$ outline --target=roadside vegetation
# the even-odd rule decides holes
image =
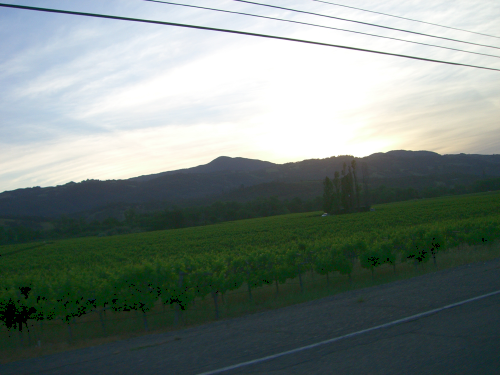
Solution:
[[[321,217],[322,211],[229,222],[207,226],[101,238],[97,237],[0,246],[1,277],[0,302],[0,351],[3,361],[88,345],[150,332],[162,331],[289,305],[353,289],[391,281],[462,264],[500,257],[500,192],[394,203],[374,206],[375,211]]]

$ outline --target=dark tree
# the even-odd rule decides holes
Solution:
[[[333,206],[334,190],[332,181],[327,177],[326,176],[323,182],[323,208],[324,212],[329,213],[333,212],[332,211]]]
[[[359,211],[360,208],[360,187],[358,183],[357,172],[356,174],[357,168],[357,164],[355,159],[353,159],[351,163],[353,179],[353,183],[356,196],[356,206]]]
[[[363,193],[365,209],[367,209],[368,210],[371,204],[370,199],[369,183],[368,178],[369,175],[368,171],[368,167],[366,162],[362,162],[362,175],[363,189]]]
[[[334,212],[338,214],[340,212],[341,196],[341,184],[340,175],[338,171],[335,171],[333,181],[332,181],[334,189],[333,206]]]

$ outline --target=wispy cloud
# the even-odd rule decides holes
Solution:
[[[198,165],[221,155],[250,157],[282,162],[344,154],[363,155],[393,149],[424,149],[445,153],[498,153],[500,149],[500,73],[455,67],[350,51],[210,32],[0,9],[0,76],[0,191],[35,185],[46,186],[90,178],[108,179],[129,177]],[[135,0],[102,2],[93,0],[83,3],[43,0],[39,5],[231,28],[308,39],[500,68],[500,60],[308,27],[151,4]],[[493,0],[478,3],[445,0],[429,3],[387,1],[379,4],[358,0],[352,5],[499,35],[497,23],[500,11]],[[499,44],[493,39],[315,3],[283,0],[280,5],[348,17],[488,44]],[[214,1],[213,6],[276,16],[491,53],[492,49],[462,45],[358,25],[224,1]],[[193,4],[207,5],[202,0],[193,0]]]

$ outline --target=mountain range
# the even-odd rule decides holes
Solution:
[[[0,192],[0,217],[19,217],[23,216],[54,217],[84,213],[95,215],[96,212],[104,212],[114,205],[122,212],[131,205],[140,205],[146,210],[154,210],[176,205],[208,204],[220,200],[244,201],[261,197],[276,196],[289,199],[295,197],[311,198],[322,194],[322,181],[326,176],[333,177],[335,171],[340,171],[344,162],[350,163],[352,156],[346,155],[320,159],[311,159],[298,162],[279,164],[247,158],[221,156],[205,165],[120,180],[87,180],[77,183],[73,182],[53,187],[36,187]],[[397,150],[384,153],[377,153],[361,158],[356,158],[358,165],[367,164],[369,187],[384,185],[394,187],[412,187],[416,189],[435,186],[467,185],[481,178],[500,176],[500,155],[455,154],[443,155],[434,152]],[[108,214],[97,215],[101,219]]]

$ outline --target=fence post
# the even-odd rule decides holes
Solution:
[[[301,270],[300,266],[301,264],[302,266],[303,262],[299,263],[297,265],[299,279],[300,287],[301,292],[303,292],[303,284],[301,276]],[[300,257],[301,254],[300,253],[296,253],[298,254],[296,255]]]
[[[71,320],[68,320],[67,323],[69,338],[69,343],[72,343],[73,339],[72,331],[71,326]]]
[[[314,271],[313,264],[314,264],[313,260],[313,256],[314,252],[313,251],[309,251],[309,255],[310,267],[312,280],[314,280]]]
[[[143,318],[144,328],[145,326],[145,331],[149,331],[148,323],[147,322],[146,314],[143,310],[142,312]]]
[[[298,273],[299,279],[300,289],[302,293],[303,291],[303,285],[302,281],[300,268],[300,264],[296,267],[298,267]]]
[[[99,317],[101,325],[102,331],[103,329],[104,336],[107,336],[106,328],[103,316],[103,314],[104,306],[103,308],[99,310]]]
[[[246,268],[247,277],[247,283],[249,298],[250,302],[252,302],[252,295],[250,283],[250,276],[249,263],[246,259],[247,269]]]
[[[457,251],[460,251],[460,242],[458,238],[457,243],[458,243],[457,246]],[[458,237],[458,235],[456,235],[457,233],[461,233],[461,231],[452,231],[453,234],[454,232],[456,237]]]
[[[218,320],[219,318],[218,301],[217,302],[218,293],[219,292],[215,291],[212,290],[211,292],[213,300],[214,300],[215,310],[215,319]]]
[[[178,326],[180,318],[180,304],[179,300],[175,306],[175,308],[174,325],[177,326]],[[179,291],[182,289],[183,279],[186,274],[185,272],[179,271],[179,276],[178,283]]]

